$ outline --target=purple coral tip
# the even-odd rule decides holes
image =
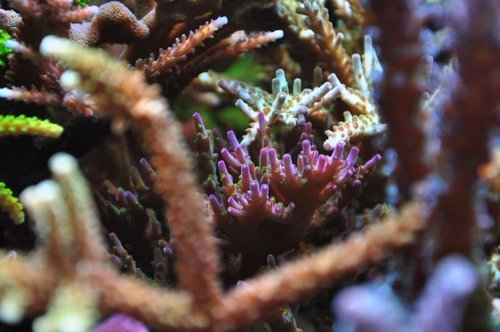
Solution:
[[[377,154],[368,161],[365,163],[364,167],[369,171],[370,171],[375,168],[376,165],[382,158],[380,154]]]
[[[350,165],[354,165],[356,161],[359,154],[359,149],[356,147],[352,147],[346,160]]]
[[[117,314],[112,316],[97,326],[96,327],[93,332],[118,332],[116,331],[125,332],[149,332],[149,329],[141,322],[127,315],[123,314]]]
[[[231,130],[227,132],[227,135],[231,148],[236,149],[239,145],[240,147],[239,141],[238,141],[236,136],[234,132],[234,131]]]
[[[196,113],[193,114],[193,118],[196,126],[197,131],[204,132],[206,131],[206,129],[202,118],[200,114],[196,112]],[[199,131],[198,129],[199,127]]]

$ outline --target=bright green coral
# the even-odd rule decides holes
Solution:
[[[0,115],[0,137],[5,136],[35,135],[50,137],[56,137],[60,136],[64,128],[47,120],[42,120],[36,117],[27,117],[23,115],[16,116],[12,115]]]
[[[14,222],[18,224],[24,222],[25,216],[22,205],[19,201],[13,194],[12,190],[9,189],[4,182],[0,182],[0,209],[8,213],[10,217]]]
[[[59,137],[64,128],[47,120],[42,120],[36,117],[27,117],[23,115],[16,116],[12,115],[0,115],[0,137],[5,136],[36,135],[51,137]],[[0,182],[0,209],[6,212],[15,223],[22,223],[25,217],[21,203],[18,200],[13,194],[11,190],[7,187],[5,183]]]
[[[0,67],[4,67],[5,65],[4,57],[9,54],[12,53],[12,49],[6,46],[6,42],[12,38],[10,34],[5,30],[4,29],[0,29]]]

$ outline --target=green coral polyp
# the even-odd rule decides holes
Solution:
[[[47,120],[43,120],[36,117],[27,117],[23,115],[16,116],[12,115],[0,115],[0,137],[5,136],[37,135],[56,138],[60,136],[64,128]]]
[[[23,207],[19,201],[17,197],[14,196],[12,190],[9,189],[4,182],[0,182],[0,209],[7,213],[10,217],[15,223],[19,224],[24,222],[25,216],[23,209]]]

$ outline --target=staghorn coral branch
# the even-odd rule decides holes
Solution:
[[[27,103],[32,103],[49,106],[59,106],[61,103],[61,98],[57,94],[47,91],[43,88],[40,90],[35,87],[33,87],[29,90],[23,87],[13,87],[11,88],[0,88],[0,98],[4,98],[10,100],[16,100],[21,101]]]
[[[68,155],[58,154],[50,160],[49,167],[59,182],[47,180],[33,187],[29,187],[22,193],[21,198],[35,222],[40,242],[36,253],[27,258],[22,256],[18,258],[0,261],[0,319],[12,323],[17,322],[27,314],[39,313],[45,310],[45,314],[34,321],[33,326],[36,331],[53,331],[70,318],[75,331],[88,331],[98,317],[97,308],[106,313],[119,311],[131,314],[161,328],[176,326],[191,330],[206,326],[209,321],[209,316],[193,313],[192,297],[185,291],[162,291],[132,278],[122,277],[105,262],[105,252],[100,235],[94,231],[97,219],[93,211],[90,191],[78,170],[75,159]]]
[[[14,0],[10,0],[9,5],[14,9],[21,13],[23,17],[23,20],[27,21],[30,19],[43,19],[55,24],[63,26],[67,26],[71,23],[81,22],[90,19],[98,10],[98,6],[91,6],[75,8],[72,8],[72,1],[47,0],[42,2],[37,0],[32,1]]]
[[[24,222],[25,216],[22,205],[17,198],[13,194],[12,190],[9,189],[4,182],[0,182],[0,209],[6,212],[9,216],[15,223],[19,224]]]
[[[124,276],[120,276],[117,272],[105,267],[100,268],[95,266],[90,265],[83,268],[82,277],[95,286],[100,294],[99,308],[105,313],[121,312],[136,317],[154,327],[162,328],[173,326],[188,329],[192,329],[206,327],[209,322],[208,317],[200,314],[193,313],[192,296],[185,291],[162,290],[141,282],[134,278]]]
[[[365,94],[356,89],[348,88],[343,84],[339,80],[335,74],[330,74],[328,78],[332,86],[333,90],[326,95],[324,99],[332,99],[338,97],[348,105],[358,114],[353,115],[350,111],[343,112],[344,117],[344,121],[340,121],[332,127],[332,129],[325,132],[328,138],[324,143],[325,150],[332,150],[340,142],[347,142],[353,137],[365,135],[374,135],[385,131],[385,125],[381,123],[380,117],[368,90]],[[353,59],[358,59],[360,56],[353,56]],[[362,70],[358,71],[362,74]]]
[[[340,17],[354,24],[359,26],[363,26],[365,19],[365,13],[364,9],[359,0],[332,0],[330,1],[335,9],[336,16]]]
[[[459,72],[462,82],[455,81],[456,89],[450,93],[454,100],[443,105],[443,116],[448,124],[442,131],[442,157],[435,167],[434,171],[439,180],[447,184],[436,193],[435,187],[426,193],[436,202],[429,216],[437,245],[433,255],[436,260],[452,252],[458,252],[469,256],[473,255],[476,242],[479,236],[480,218],[477,212],[474,187],[477,177],[477,168],[488,159],[488,136],[495,123],[494,118],[500,104],[500,95],[495,92],[500,90],[500,81],[497,75],[492,74],[500,71],[500,59],[498,52],[500,41],[494,35],[500,21],[500,2],[493,0],[476,1],[470,0],[460,0],[455,2],[450,13],[450,22],[457,35],[455,49],[459,63]],[[469,307],[464,322],[464,330],[479,331],[489,331],[488,320],[490,309],[490,300],[478,293],[473,299],[474,305]],[[455,230],[450,234],[450,228]]]
[[[49,36],[42,41],[40,50],[43,55],[55,57],[71,68],[77,71],[82,75],[70,74],[61,79],[62,84],[78,86],[89,93],[95,98],[98,109],[102,114],[114,116],[118,121],[131,120],[140,134],[145,149],[150,152],[152,162],[158,176],[155,185],[157,192],[168,201],[169,207],[167,214],[170,228],[177,242],[176,251],[176,269],[180,287],[189,291],[195,298],[195,304],[200,311],[209,312],[212,306],[219,304],[221,293],[220,286],[216,278],[219,270],[215,241],[211,233],[209,222],[209,216],[205,214],[203,202],[197,188],[196,180],[192,172],[192,162],[182,139],[181,129],[174,121],[165,101],[159,95],[159,87],[146,85],[144,78],[139,72],[130,72],[124,63],[114,61],[102,52],[91,50],[60,38]]]
[[[332,244],[309,256],[283,266],[278,270],[264,274],[236,287],[225,296],[222,308],[215,313],[217,331],[224,331],[253,322],[267,312],[289,303],[308,296],[319,288],[326,287],[334,280],[361,269],[374,262],[388,257],[394,249],[412,243],[414,235],[424,227],[424,222],[421,215],[421,202],[412,202],[404,206],[399,214],[390,216],[379,223],[370,226],[360,233],[348,237],[344,242]]]
[[[73,232],[79,235],[73,241],[74,250],[77,250],[78,259],[85,260],[101,261],[105,259],[106,255],[104,248],[104,244],[99,230],[98,215],[92,198],[92,194],[86,184],[86,180],[78,170],[77,163],[75,159],[66,155],[57,155],[49,161],[49,166],[59,184],[64,192],[73,194],[66,197],[66,203],[68,206],[69,217],[72,222]]]
[[[226,17],[221,17],[207,22],[194,32],[191,31],[188,36],[184,35],[177,39],[174,45],[165,50],[161,48],[157,59],[152,56],[150,58],[137,60],[135,66],[137,70],[142,70],[148,78],[156,76],[160,73],[169,71],[176,65],[178,61],[185,59],[187,55],[194,52],[196,47],[202,44],[206,39],[213,38],[214,33],[225,25],[226,25],[228,21]]]
[[[338,95],[338,89],[334,91],[331,83],[325,82],[320,86],[313,89],[302,89],[302,83],[300,79],[295,79],[291,90],[289,87],[283,69],[278,69],[272,83],[272,92],[270,93],[259,88],[247,85],[238,81],[230,81],[223,79],[218,81],[219,87],[225,92],[239,98],[235,104],[251,121],[246,134],[243,139],[242,144],[248,146],[256,139],[259,129],[264,130],[266,126],[271,126],[277,123],[284,123],[289,126],[293,126],[305,122],[305,115],[309,112],[321,116],[326,114],[325,106],[332,103]],[[201,82],[207,87],[219,77],[210,73],[205,73],[199,77]],[[331,96],[326,99],[326,95]]]
[[[419,70],[421,70],[421,62],[424,55],[424,48],[420,37],[423,24],[422,20],[417,14],[417,1],[411,0],[399,0],[388,6],[382,1],[373,1],[372,7],[377,16],[381,32],[381,59],[386,62],[385,77],[382,88],[380,104],[380,111],[389,128],[389,144],[394,147],[398,155],[397,182],[402,199],[408,199],[411,195],[411,185],[425,177],[428,172],[428,166],[423,159],[424,153],[424,134],[420,124],[421,97],[424,87]]]
[[[0,263],[0,292],[1,296],[0,305],[0,319],[8,323],[17,323],[24,317],[25,313],[35,313],[42,312],[48,302],[51,292],[57,283],[57,277],[55,271],[49,268],[40,261],[39,257],[29,260],[23,256],[19,256],[14,259],[2,261]]]
[[[223,92],[230,94],[239,98],[235,104],[251,121],[241,144],[248,146],[255,140],[260,127],[272,126],[277,123],[284,123],[289,126],[295,126],[305,122],[306,117],[313,119],[325,119],[328,113],[327,107],[339,99],[349,106],[356,115],[348,111],[344,112],[344,121],[337,122],[332,129],[326,131],[328,138],[324,144],[325,150],[333,150],[340,143],[346,143],[353,137],[378,134],[385,130],[385,125],[381,123],[379,115],[371,96],[372,75],[382,70],[371,44],[371,38],[365,37],[366,50],[364,55],[365,61],[361,64],[361,57],[357,54],[353,56],[357,65],[354,70],[360,77],[355,84],[363,89],[348,88],[340,82],[335,74],[329,74],[328,81],[312,89],[302,89],[302,81],[296,77],[290,90],[283,69],[277,69],[275,77],[272,81],[272,93],[268,93],[260,88],[247,85],[238,81],[232,81],[225,79],[217,79],[222,76],[212,72],[201,74],[198,79],[198,83],[209,89],[216,89],[215,80]]]
[[[230,36],[218,43],[214,48],[221,48],[213,54],[214,59],[228,59],[243,54],[277,40],[283,38],[283,30],[275,30],[275,31],[256,33],[252,33],[248,34],[243,31],[236,31]]]
[[[495,27],[500,20],[499,14],[500,6],[496,0],[480,1],[457,1],[451,16],[453,26],[458,34],[456,47],[462,81],[452,93],[453,103],[448,102],[442,107],[448,124],[442,132],[443,155],[441,161],[436,167],[435,173],[449,185],[439,195],[437,204],[431,214],[432,224],[438,228],[439,246],[436,252],[436,257],[440,257],[448,253],[457,251],[466,255],[470,254],[477,231],[474,203],[473,185],[476,179],[478,166],[488,159],[488,132],[494,125],[493,117],[500,104],[500,97],[496,92],[500,87],[500,81],[497,76],[489,73],[500,70],[500,59],[498,55],[499,40],[493,37]],[[458,231],[450,235],[447,230],[451,226]],[[454,84],[460,83],[455,80]]]
[[[187,63],[179,65],[179,70],[183,75],[185,77],[193,78],[200,73],[209,69],[217,63],[223,62],[246,53],[254,49],[257,49],[267,44],[283,37],[283,31],[277,30],[269,32],[253,33],[248,34],[241,30],[235,32],[228,37],[220,41],[201,54],[190,59]]]
[[[307,16],[306,25],[314,32],[315,36],[313,39],[321,50],[322,62],[325,68],[339,74],[340,80],[350,87],[354,84],[354,74],[351,60],[348,55],[342,44],[344,35],[336,33],[331,22],[330,23],[328,12],[320,0],[305,0],[302,5],[297,8],[297,13]]]
[[[60,18],[61,22],[68,23],[77,23],[88,20],[89,19],[93,17],[98,11],[97,7],[95,6],[85,6],[87,7],[76,8],[72,10],[62,10],[60,14]]]
[[[73,90],[66,93],[63,98],[62,102],[62,106],[68,109],[71,113],[75,115],[92,116],[94,112],[92,111],[95,107],[93,100],[87,95],[82,93],[82,92],[77,90]]]
[[[60,136],[64,128],[47,120],[42,120],[36,117],[27,117],[23,115],[16,116],[12,115],[0,115],[0,136],[36,135],[56,138]]]
[[[349,3],[354,12],[358,15],[364,15],[365,13],[365,11],[362,4],[361,4],[360,0],[348,0]]]

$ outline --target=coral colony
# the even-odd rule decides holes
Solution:
[[[0,10],[0,219],[0,331],[70,332],[241,331],[247,332],[384,331],[408,332],[500,330],[500,2],[496,0],[230,0],[29,0],[6,0]]]

